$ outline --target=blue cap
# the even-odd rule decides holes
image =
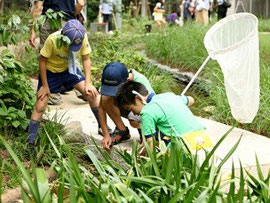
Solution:
[[[79,51],[82,45],[82,43],[84,39],[85,34],[85,30],[83,26],[78,20],[74,19],[70,20],[69,20],[63,28],[61,34],[65,35],[66,36],[70,39],[71,43],[70,42],[69,50],[74,51],[74,52]]]
[[[119,85],[127,80],[129,74],[127,69],[125,65],[121,63],[117,62],[111,62],[104,67],[102,75],[101,94],[107,96],[116,96],[116,95]]]

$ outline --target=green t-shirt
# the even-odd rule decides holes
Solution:
[[[140,83],[144,85],[148,91],[149,94],[153,92],[154,94],[154,92],[153,88],[152,88],[150,83],[148,79],[142,74],[133,69],[132,68],[132,73],[134,78],[133,81]]]
[[[175,95],[174,93],[165,93],[159,94],[154,96],[150,102],[143,107],[141,113],[140,112],[141,118],[141,125],[143,134],[147,137],[151,136],[152,134],[156,133],[156,129],[159,129],[164,135],[168,136],[175,135],[174,130],[180,135],[190,132],[202,130],[205,129],[203,125],[199,123],[188,107],[187,108],[188,101],[187,97]]]

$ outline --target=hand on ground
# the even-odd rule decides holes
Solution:
[[[105,136],[107,137],[104,137],[101,143],[103,148],[107,150],[110,150],[110,145],[111,147],[112,140],[110,136]]]

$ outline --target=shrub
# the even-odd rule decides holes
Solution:
[[[31,113],[33,106],[35,98],[35,94],[31,87],[31,84],[28,78],[23,75],[24,69],[19,62],[15,60],[13,56],[7,49],[1,52],[0,59],[0,113],[0,131],[5,132],[16,132],[27,129],[28,122],[27,117],[29,117]]]

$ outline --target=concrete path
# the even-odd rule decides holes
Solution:
[[[257,155],[259,161],[263,169],[265,176],[268,172],[270,167],[270,139],[244,130],[237,128],[235,128],[223,142],[217,151],[216,156],[222,159],[229,151],[242,135],[242,139],[237,149],[230,159],[226,162],[223,168],[225,170],[231,169],[232,162],[234,160],[235,168],[239,168],[239,160],[241,160],[242,165],[247,169],[254,174],[256,174],[256,161],[255,156]],[[80,121],[82,125],[83,131],[86,135],[92,136],[99,140],[102,140],[102,136],[98,135],[97,131],[98,131],[97,123],[90,109],[88,104],[81,100],[76,97],[74,92],[72,91],[67,94],[63,96],[64,103],[60,105],[56,106],[50,106],[50,110],[49,115],[52,116],[57,112],[59,114],[64,114],[66,124],[72,121]],[[206,128],[214,144],[218,142],[218,140],[232,127],[214,121],[197,117],[200,121]],[[138,140],[139,136],[137,130],[129,126],[128,120],[124,119],[124,121],[129,128],[131,132],[131,140],[121,143],[118,147],[124,149],[130,149],[132,140]],[[111,128],[115,128],[113,123],[108,117],[108,123]]]

